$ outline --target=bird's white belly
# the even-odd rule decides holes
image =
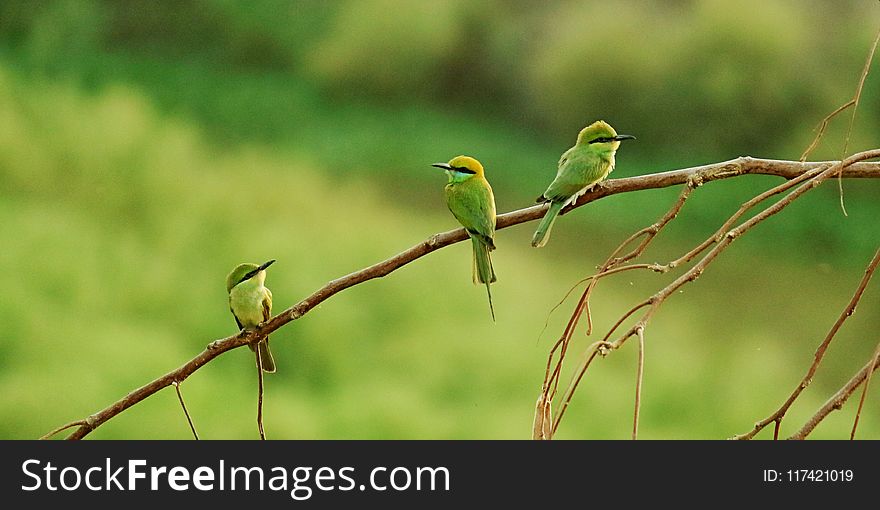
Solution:
[[[260,289],[246,290],[235,288],[231,294],[231,305],[236,316],[245,327],[253,327],[259,324],[263,321],[263,309],[262,302],[264,296]]]

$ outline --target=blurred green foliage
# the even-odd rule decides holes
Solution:
[[[852,96],[876,26],[878,5],[859,1],[771,1],[579,2],[361,0],[340,2],[130,1],[0,2],[0,223],[3,229],[0,317],[0,438],[33,438],[63,422],[87,415],[196,354],[208,341],[234,333],[222,279],[237,262],[278,258],[268,277],[280,311],[331,279],[376,262],[454,224],[439,195],[445,178],[427,165],[464,152],[483,160],[502,212],[528,205],[553,176],[556,161],[583,125],[600,117],[640,139],[621,151],[615,178],[750,155],[797,160],[822,117]],[[498,232],[496,324],[491,324],[481,291],[471,286],[467,245],[446,248],[383,279],[347,290],[273,336],[279,372],[267,379],[266,429],[273,438],[526,438],[548,350],[573,302],[551,316],[547,331],[537,341],[551,307],[633,230],[651,223],[669,207],[678,189],[614,196],[563,218],[546,250],[527,247],[533,224]],[[702,278],[668,301],[649,328],[641,433],[645,438],[720,438],[744,431],[782,402],[810,363],[814,349],[847,301],[877,244],[878,182],[844,182],[848,217],[840,212],[836,185],[825,185],[737,242]],[[197,426],[206,438],[254,437],[255,378],[250,352],[242,348],[206,366],[181,386]],[[630,345],[591,369],[560,429],[560,438],[627,438],[631,420],[635,346]],[[778,181],[757,176],[700,188],[646,258],[661,261],[677,256],[710,233],[745,200]],[[785,425],[800,424],[867,359],[877,341],[879,292],[872,288],[833,346],[825,364]],[[172,390],[166,390],[98,429],[95,438],[187,438],[189,432]],[[600,285],[592,310],[599,329],[668,280],[656,275],[626,275]],[[849,152],[878,146],[880,79],[868,76]],[[854,406],[850,404],[817,429],[816,437],[847,438]],[[848,117],[837,119],[814,158],[839,158]],[[859,436],[878,437],[880,412],[868,402]],[[594,340],[579,335],[577,349]]]

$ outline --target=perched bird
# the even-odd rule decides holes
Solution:
[[[622,140],[635,139],[632,135],[620,135],[606,122],[599,120],[581,130],[575,145],[563,153],[558,163],[558,171],[556,177],[543,194],[538,198],[537,202],[550,202],[549,208],[534,235],[531,244],[535,247],[542,247],[547,243],[552,226],[561,210],[587,191],[596,184],[606,178],[615,166],[615,153]]]
[[[250,330],[271,317],[272,299],[272,292],[264,286],[266,275],[266,269],[276,260],[270,260],[261,265],[246,263],[239,264],[229,274],[226,279],[226,285],[229,296],[229,306],[239,328]],[[270,338],[266,337],[258,343],[261,367],[264,372],[271,373],[276,371],[275,363],[268,344]],[[254,350],[253,345],[249,345],[250,349]]]
[[[490,288],[490,284],[497,280],[492,264],[490,252],[495,249],[494,238],[496,223],[496,210],[493,192],[484,175],[484,169],[480,162],[469,156],[458,156],[446,163],[438,163],[431,165],[445,170],[448,176],[448,182],[444,189],[446,201],[450,210],[471,237],[473,249],[473,279],[475,284],[482,283],[486,285],[490,309],[494,321],[495,317]]]

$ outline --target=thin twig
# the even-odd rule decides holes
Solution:
[[[801,156],[799,161],[806,161],[810,154],[815,150],[824,134],[830,121],[837,115],[855,104],[855,99],[850,99],[850,100],[833,111],[824,117],[817,129],[817,133],[811,143]]]
[[[172,383],[176,391],[178,398],[195,439],[195,440],[199,440],[199,438],[195,428],[192,420],[185,404],[179,386],[181,385],[177,382]]]
[[[812,142],[801,156],[799,161],[805,161],[818,145],[831,119],[848,108],[856,105],[857,99],[853,98],[833,111],[824,118],[821,122],[816,135]],[[843,198],[842,177],[838,175],[838,188],[840,200],[840,204],[844,215],[847,215],[844,204]],[[849,132],[848,131],[843,153],[845,158],[846,146],[849,140]],[[852,121],[856,115],[854,111],[851,118],[850,131],[852,128]],[[870,55],[873,56],[873,49]]]
[[[880,262],[880,248],[878,248],[865,270],[863,275],[853,295],[847,305],[841,312],[829,331],[814,353],[814,359],[804,376],[786,400],[776,411],[766,418],[756,423],[751,431],[733,437],[732,439],[751,439],[770,423],[775,423],[774,439],[778,438],[779,429],[781,422],[788,410],[800,395],[810,384],[831,342],[846,320],[852,316],[865,290]]]
[[[78,422],[80,426],[67,439],[80,439],[109,420],[175,381],[182,382],[205,364],[227,351],[249,344],[253,345],[281,327],[301,317],[332,296],[351,287],[388,274],[438,249],[469,239],[465,230],[460,228],[431,236],[426,240],[386,260],[329,282],[309,296],[252,330],[242,331],[234,335],[211,342],[205,350],[178,368],[132,391],[103,409]],[[702,183],[745,175],[773,175],[787,179],[791,179],[817,168],[827,167],[830,162],[798,162],[742,157],[730,161],[634,177],[604,181],[567,208],[566,212],[602,198],[623,193],[662,188],[683,184],[698,176]],[[545,214],[547,205],[536,205],[497,216],[497,230],[539,219]],[[860,163],[846,168],[844,176],[850,178],[880,178],[880,163]]]
[[[873,355],[866,365],[858,372],[819,409],[805,424],[798,432],[789,437],[789,439],[805,439],[825,417],[833,411],[841,409],[843,405],[863,381],[867,378],[867,374],[876,370],[880,365],[876,363]]]
[[[865,382],[857,410],[850,436],[850,440],[854,440],[855,435],[866,396],[869,388],[873,373],[877,366],[878,362],[880,362],[880,343],[876,346],[873,357],[873,363],[867,374]]]
[[[633,424],[632,439],[635,440],[638,438],[638,429],[642,387],[644,363],[644,351],[645,347],[644,342],[644,329],[640,327],[637,331],[639,341],[638,358],[637,377],[635,397],[635,404]]]
[[[600,351],[600,348],[603,342],[595,342],[588,347],[585,351],[583,360],[579,370],[576,373],[563,396],[563,401],[556,417],[553,422],[550,437],[554,437],[561,421],[578,385],[583,377],[589,366]]]
[[[86,420],[77,420],[58,427],[47,433],[39,438],[41,440],[45,440],[50,438],[56,434],[64,430],[74,427],[79,426],[83,426],[87,424]]]
[[[263,426],[263,415],[262,417],[264,386],[262,364],[260,348],[255,349],[256,357],[256,365],[258,376],[258,397],[257,420],[260,438],[262,440],[266,439]]]
[[[853,100],[853,106],[849,126],[847,130],[841,155],[841,159],[845,158],[848,152],[848,148],[854,125],[856,115],[864,86],[865,81],[869,72],[877,46],[880,41],[880,29],[877,34],[867,57]],[[843,188],[843,179],[839,174],[837,179],[839,194],[840,206],[844,216],[848,216],[845,206]]]
[[[590,281],[594,277],[592,275],[578,281],[574,285],[573,284],[560,301],[557,302],[549,311],[544,324],[538,336],[538,339],[536,345],[540,342],[542,336],[549,326],[550,319],[555,311],[562,306],[580,285]]]
[[[877,47],[880,42],[880,29],[873,42],[870,50],[865,62],[853,100],[853,109],[848,130],[845,139],[841,158],[846,157],[848,147],[854,124],[856,113],[859,106],[864,85],[870,69]]]
[[[785,192],[799,184],[818,175],[825,168],[820,167],[804,172],[804,173],[755,196],[741,205],[736,212],[729,217],[715,232],[692,250],[675,260],[665,265],[666,268],[672,269],[689,262],[704,251],[710,246],[722,240],[724,236],[743,215],[755,206],[769,198]]]
[[[551,439],[550,433],[551,433],[550,427],[552,423],[552,415],[550,401],[546,399],[546,394],[543,390],[536,403],[535,415],[533,422],[533,428],[532,439],[537,440],[547,440]]]
[[[555,396],[557,392],[562,368],[562,363],[566,356],[569,344],[574,331],[581,316],[580,314],[574,314],[570,317],[562,336],[557,343],[559,350],[558,360],[553,371],[550,375],[550,382],[545,381],[544,388],[552,387],[548,396],[548,400],[552,400]],[[552,360],[556,348],[550,350],[551,351],[548,357],[548,367]],[[584,299],[582,296],[580,301],[576,307],[576,309],[580,308]]]

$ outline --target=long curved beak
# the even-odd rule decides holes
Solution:
[[[447,163],[435,163],[430,166],[440,168],[446,170],[450,170],[453,168]]]
[[[264,270],[274,263],[277,260],[273,259],[266,262],[259,266],[258,270],[260,271]]]
[[[623,134],[618,134],[620,135],[616,135],[613,139],[617,141],[628,140],[635,140],[636,138],[635,136]]]

